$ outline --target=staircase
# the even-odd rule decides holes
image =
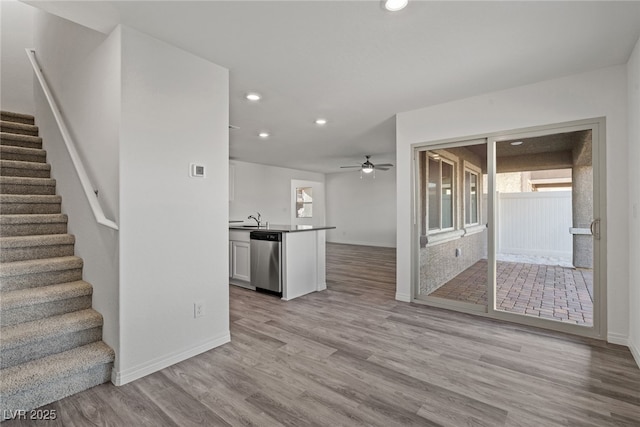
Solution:
[[[50,178],[50,165],[46,163],[46,155],[32,116],[17,113],[1,112],[0,123],[0,411],[0,420],[7,418],[19,410],[30,410],[110,380],[114,351],[102,341],[102,316],[92,309],[92,286],[82,279],[83,259],[74,256],[75,237],[67,233],[67,216],[61,213],[61,197],[56,194],[56,181]]]

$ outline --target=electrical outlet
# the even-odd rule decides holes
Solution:
[[[204,302],[200,301],[198,301],[194,303],[194,318],[196,318],[204,316],[205,313],[204,308]]]
[[[460,257],[462,254],[462,252],[460,248],[456,248],[455,253],[455,257]]]

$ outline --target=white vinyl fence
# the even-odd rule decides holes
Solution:
[[[572,200],[571,191],[552,191],[546,192],[511,193],[500,193],[497,199],[498,229],[497,250],[498,254],[512,254],[551,257],[571,261],[573,246],[572,235],[568,232],[572,224]]]

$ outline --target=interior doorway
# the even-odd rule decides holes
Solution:
[[[469,141],[446,141],[416,147],[416,239],[417,279],[413,301],[588,336],[601,337],[605,328],[605,291],[602,250],[604,231],[601,206],[604,172],[603,119],[512,132]]]

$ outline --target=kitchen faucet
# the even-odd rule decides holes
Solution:
[[[261,215],[258,211],[257,213],[257,217],[253,215],[249,215],[247,219],[252,219],[256,221],[257,222],[257,226],[260,227],[261,223]]]

